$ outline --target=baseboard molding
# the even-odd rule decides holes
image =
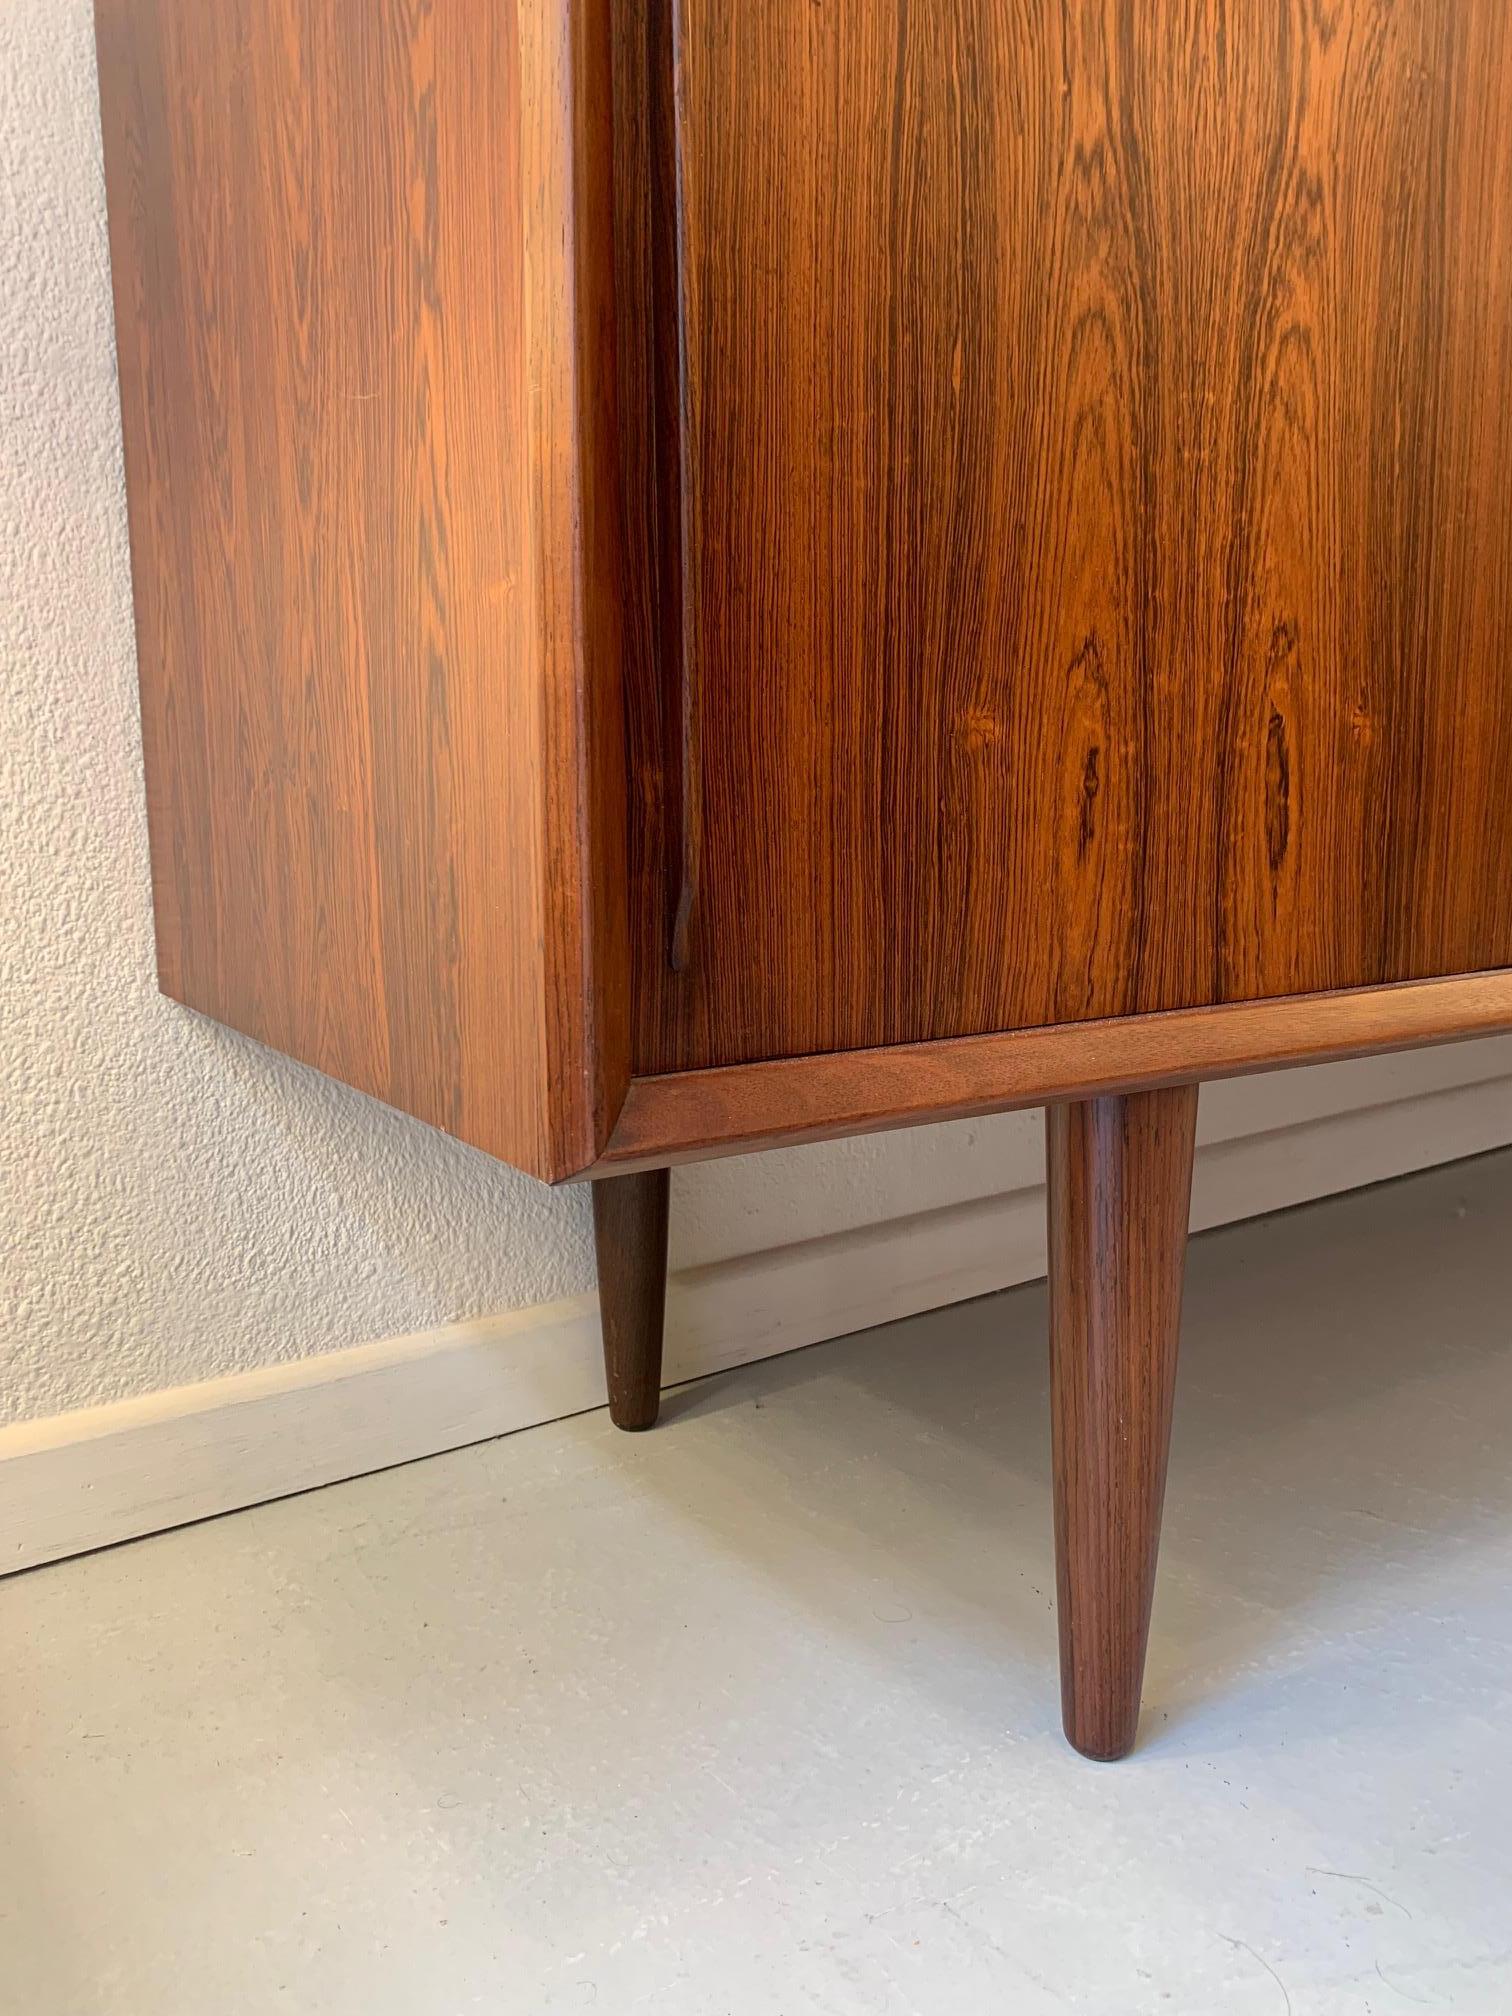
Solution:
[[[596,1300],[592,1295],[0,1430],[0,1573],[15,1571],[498,1436],[604,1404]],[[675,1274],[669,1285],[667,1380],[674,1384],[1035,1278],[1044,1272],[1043,1193],[1039,1185]],[[1498,1078],[1214,1143],[1200,1151],[1192,1221],[1199,1230],[1512,1142],[1512,1079]]]

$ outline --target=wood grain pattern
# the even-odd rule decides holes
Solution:
[[[668,808],[679,766],[672,681],[693,679],[700,697],[697,892],[685,973],[672,972],[668,922],[688,849],[668,817],[647,819],[634,844],[637,1071],[652,1073],[1485,970],[1512,962],[1512,509],[1512,13],[1498,0],[1145,0],[944,0],[876,9],[678,0],[673,212],[680,253],[682,631],[654,665],[630,730],[640,800]]]
[[[692,887],[701,832],[688,822],[698,752],[683,651],[684,497],[688,474],[683,464],[684,363],[673,0],[646,0],[643,6],[614,9],[613,98],[620,431],[627,591],[623,664],[629,780],[628,864],[631,942],[656,946],[671,964],[683,958],[688,922],[684,893]]]
[[[1512,1027],[1512,971],[1474,977],[1221,1007],[634,1079],[608,1146],[592,1173],[651,1167],[1039,1105],[1049,1101],[1242,1075],[1283,1065],[1321,1062],[1472,1038]]]
[[[1135,1740],[1153,1594],[1173,1405],[1198,1100],[1195,1085],[1054,1106],[1046,1114],[1052,1429],[1059,1626],[1064,1725],[1073,1747],[1096,1760],[1125,1756]]]
[[[609,1408],[614,1425],[630,1432],[654,1427],[659,1414],[664,1332],[671,1174],[664,1168],[645,1173],[605,1178],[593,1184],[594,1223],[600,1307]]]
[[[629,1006],[624,882],[624,760],[619,705],[620,545],[606,0],[544,0],[526,7],[343,6],[332,0],[99,0],[97,22],[161,983],[172,995],[541,1175],[560,1175],[592,1158],[624,1091]]]

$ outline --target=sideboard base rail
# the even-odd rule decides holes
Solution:
[[[1479,974],[848,1052],[827,1053],[633,1079],[603,1153],[576,1180],[1035,1106],[1243,1075],[1271,1068],[1402,1050],[1512,1031],[1512,968]]]

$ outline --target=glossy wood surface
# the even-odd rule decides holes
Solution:
[[[670,1190],[670,1173],[664,1168],[645,1173],[610,1177],[593,1184],[594,1223],[600,1307],[609,1409],[616,1427],[637,1432],[654,1426],[659,1413],[664,1331]]]
[[[548,1178],[1459,1034],[1512,1022],[1504,975],[1411,995],[1283,996],[1512,958],[1512,518],[1511,25],[1490,0],[1346,0],[1238,10],[1202,0],[958,0],[889,11],[687,0],[345,10],[337,0],[98,0],[100,64],[161,977],[169,993]],[[1212,1023],[1143,1010],[1244,997]]]
[[[557,1176],[590,1160],[622,1098],[628,1063],[624,762],[619,707],[620,549],[606,0],[439,7],[296,0],[98,0],[98,35],[161,985],[178,998],[539,1174]]]
[[[1512,18],[1502,0],[948,0],[877,8],[678,0],[673,102],[636,140],[670,197],[638,212],[641,340],[629,389],[646,458],[677,462],[681,581],[676,623],[634,647],[636,1070],[651,1073],[1492,969],[1512,962]],[[685,971],[673,972],[673,917],[692,891]],[[675,237],[675,286],[655,267],[656,232]]]
[[[1314,1063],[1489,1035],[1512,1027],[1512,971],[1470,978],[1177,1012],[1168,1014],[634,1079],[598,1170],[643,1168],[1022,1108],[1052,1100],[1241,1075],[1289,1064]]]
[[[1059,1630],[1064,1725],[1070,1743],[1088,1757],[1107,1761],[1125,1755],[1135,1740],[1155,1578],[1175,1383],[1198,1096],[1193,1085],[1054,1106],[1046,1113],[1052,1428]]]

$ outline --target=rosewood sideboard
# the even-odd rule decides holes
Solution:
[[[656,1419],[670,1164],[1037,1103],[1049,1107],[1052,1398],[1064,1714],[1073,1744],[1113,1758],[1134,1741],[1164,1484],[1199,1081],[1512,1026],[1512,7],[1479,0],[97,0],[100,73],[161,987],[171,996],[549,1181],[593,1179],[610,1406],[627,1429]]]

